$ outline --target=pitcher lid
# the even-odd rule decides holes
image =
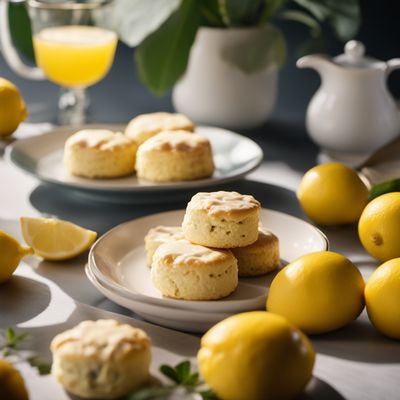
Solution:
[[[369,69],[374,68],[378,68],[382,65],[382,61],[372,57],[365,56],[365,48],[364,44],[359,41],[351,40],[345,44],[344,53],[337,56],[332,59],[337,64],[347,68],[367,68]]]

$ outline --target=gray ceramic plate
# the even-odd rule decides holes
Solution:
[[[72,128],[68,127],[59,127],[48,133],[42,135],[20,140],[16,142],[7,149],[7,158],[14,164],[23,170],[35,176],[43,182],[94,193],[135,193],[139,194],[206,187],[236,180],[251,172],[259,166],[263,158],[263,153],[260,147],[252,140],[228,130],[211,127],[197,127],[196,132],[210,139],[213,151],[213,156],[216,168],[212,177],[205,179],[181,182],[165,183],[157,183],[141,181],[135,175],[114,179],[89,179],[72,176],[63,167],[63,149],[66,139],[77,130],[85,128],[102,128],[122,131],[125,127],[121,125],[97,124]]]

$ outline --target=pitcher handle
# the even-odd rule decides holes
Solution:
[[[14,72],[24,78],[35,80],[42,80],[46,79],[45,75],[41,69],[37,67],[32,67],[28,66],[22,61],[12,43],[9,27],[8,13],[9,7],[9,0],[0,0],[0,47],[4,57],[7,63]]]

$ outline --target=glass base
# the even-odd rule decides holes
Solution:
[[[86,92],[86,88],[62,88],[62,89],[58,104],[59,108],[58,122],[62,125],[68,125],[75,126],[85,124],[87,121],[86,111],[89,106],[89,101]]]

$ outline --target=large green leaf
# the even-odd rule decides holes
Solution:
[[[172,87],[177,80],[182,76],[186,69],[191,47],[201,20],[198,5],[198,0],[183,0],[179,9],[156,31],[149,36],[138,46],[135,56],[140,78],[153,93],[160,95]]]
[[[320,21],[328,20],[332,26],[337,36],[344,41],[348,40],[354,37],[358,30],[360,25],[361,19],[359,0],[293,0],[298,4],[307,10]]]
[[[300,10],[286,10],[280,14],[281,18],[301,23],[309,27],[310,28],[310,32],[312,37],[316,37],[320,35],[321,29],[319,24],[318,21],[308,14]]]
[[[35,60],[32,42],[32,37],[31,26],[27,11],[24,3],[17,3],[10,3],[9,12],[9,19],[11,36],[16,48],[20,50],[23,54],[31,60]]]
[[[210,26],[215,27],[221,27],[225,26],[220,13],[219,4],[219,0],[199,0],[199,6],[202,16],[202,25]]]
[[[224,48],[221,55],[226,62],[228,62],[248,74],[255,73],[271,66],[280,66],[284,63],[286,50],[285,43],[283,36],[279,30],[269,25],[261,29],[254,31],[252,36],[245,41]]]
[[[132,47],[136,46],[150,34],[158,29],[178,8],[181,4],[182,0],[115,0],[112,15],[104,15],[101,21],[97,18],[96,24],[111,28],[118,32],[120,39],[128,45]]]

